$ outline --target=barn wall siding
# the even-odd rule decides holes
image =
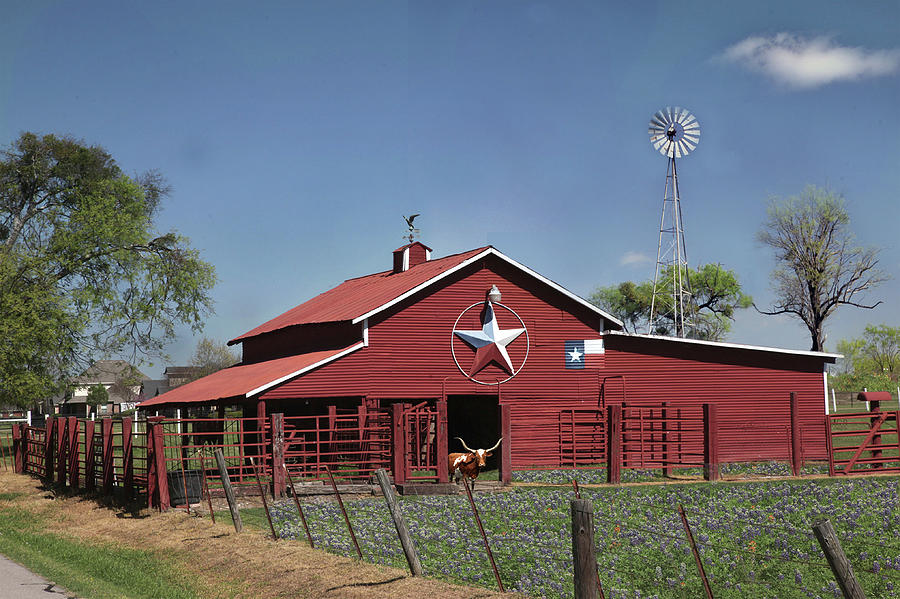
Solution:
[[[527,326],[530,344],[526,366],[519,375],[499,387],[500,402],[511,407],[511,445],[514,467],[558,465],[559,447],[559,411],[574,408],[597,409],[614,403],[647,404],[665,401],[685,406],[708,402],[720,405],[720,455],[722,460],[783,458],[790,453],[789,391],[795,391],[800,399],[806,458],[825,457],[821,359],[746,350],[715,348],[610,335],[606,337],[607,351],[602,369],[565,370],[564,341],[597,338],[602,325],[597,315],[497,259],[487,258],[369,320],[369,346],[262,394],[262,398],[289,405],[292,398],[364,396],[374,398],[414,400],[456,395],[483,395],[490,406],[499,388],[471,383],[458,370],[451,356],[451,342],[463,367],[469,366],[474,351],[450,334],[457,317],[469,305],[483,301],[490,286],[497,285],[503,294],[501,303],[515,310]],[[480,311],[472,308],[456,326],[461,329],[481,329]],[[518,365],[525,356],[524,335],[507,348],[514,365]],[[499,306],[496,311],[501,330],[520,327],[514,316]],[[487,381],[507,378],[503,370],[491,365],[477,376]],[[287,331],[279,340],[279,349],[289,345]]]
[[[804,442],[804,458],[821,459],[827,457],[824,438],[824,388],[820,362],[817,372],[810,372],[815,364],[803,359],[796,361],[786,358],[778,361],[782,368],[708,362],[709,354],[694,355],[689,348],[685,348],[684,357],[652,355],[644,352],[618,350],[610,348],[607,352],[607,366],[611,374],[624,375],[626,403],[633,405],[669,402],[675,407],[715,402],[719,407],[719,423],[720,459],[727,461],[751,459],[783,459],[790,454],[790,392],[795,392],[799,401],[801,430]],[[608,345],[616,345],[616,339],[609,336]]]

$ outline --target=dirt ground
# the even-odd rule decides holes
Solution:
[[[407,571],[360,562],[313,549],[297,541],[273,541],[258,530],[247,530],[237,535],[230,523],[212,524],[209,518],[174,510],[162,514],[147,510],[134,514],[81,497],[56,495],[32,477],[0,472],[0,493],[23,493],[22,497],[4,503],[45,514],[58,525],[52,531],[83,540],[113,543],[132,548],[158,550],[177,557],[200,587],[204,596],[220,597],[223,585],[240,589],[236,597],[259,599],[286,597],[332,598],[376,598],[409,599],[427,597],[455,599],[512,597],[485,589],[460,586],[429,579],[413,578]]]

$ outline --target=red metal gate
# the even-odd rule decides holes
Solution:
[[[639,468],[643,469],[694,466],[704,466],[706,433],[704,427],[705,418],[702,406],[674,407],[664,404],[650,406],[622,406],[620,428],[622,466],[626,468]],[[584,409],[564,409],[559,412],[559,463],[561,467],[587,468],[605,465],[608,459],[610,426],[608,410]]]
[[[830,476],[882,472],[900,472],[900,434],[898,434],[899,411],[885,412],[875,411],[859,413],[830,415],[826,417],[826,438],[829,461],[829,472]]]
[[[390,414],[387,410],[361,406],[357,409],[338,410],[332,407],[327,415],[284,417],[284,458],[291,475],[299,480],[326,479],[325,466],[329,469],[336,478],[363,480],[369,479],[376,469],[390,467]]]
[[[446,402],[427,400],[414,405],[402,403],[393,404],[392,409],[394,444],[393,474],[396,483],[403,483],[409,481],[423,481],[444,482],[448,481],[446,464],[447,444],[446,434],[447,428]]]

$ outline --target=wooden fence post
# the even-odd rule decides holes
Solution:
[[[133,497],[134,483],[133,456],[133,431],[132,427],[133,419],[126,417],[121,420],[122,426],[122,475],[126,496],[129,500]]]
[[[274,413],[270,415],[272,468],[272,489],[273,497],[283,497],[286,493],[285,468],[284,445],[284,413]]]
[[[718,429],[717,404],[703,403],[704,450],[704,479],[708,481],[719,481]]]
[[[813,531],[822,549],[840,587],[845,599],[864,599],[865,596],[853,572],[852,566],[843,551],[833,528],[829,520],[825,519],[814,523]]]
[[[94,451],[95,443],[95,422],[91,420],[85,420],[85,487],[87,491],[94,491],[96,486],[95,459]]]
[[[793,476],[799,476],[802,464],[802,443],[800,427],[799,410],[799,403],[795,392],[790,392],[790,415],[791,437],[791,468]]]
[[[621,426],[622,422],[622,407],[619,405],[609,405],[607,408],[607,445],[608,449],[607,462],[607,482],[611,484],[619,484],[621,480],[622,450]]]
[[[12,429],[14,464],[14,472],[19,474],[24,473],[25,465],[25,458],[27,443],[27,435],[24,424],[16,424]]]
[[[45,423],[44,472],[44,478],[49,481],[52,481],[54,474],[54,459],[55,445],[54,440],[55,424],[55,420],[53,416],[46,418]]]
[[[68,483],[71,488],[76,489],[79,487],[79,479],[80,469],[78,445],[78,435],[79,423],[76,417],[70,416],[67,423],[67,428],[68,436],[67,440],[68,446]]]
[[[214,452],[218,470],[229,507],[236,533],[242,532],[242,522],[228,473],[223,452],[221,448],[216,448]]]
[[[403,425],[403,416],[404,404],[395,402],[392,406],[392,464],[394,483],[395,485],[404,483],[406,479],[405,474],[406,459],[405,450],[405,428]]]
[[[500,436],[503,440],[499,449],[500,456],[499,465],[499,479],[502,485],[509,485],[511,481],[512,466],[511,461],[511,409],[509,405],[498,405],[500,428]],[[446,459],[441,461],[446,463]],[[446,453],[441,455],[447,455]]]
[[[109,418],[102,418],[101,423],[102,449],[102,457],[101,461],[102,467],[102,491],[104,495],[108,495],[112,494],[114,457],[113,448],[113,421]]]
[[[574,575],[574,599],[596,599],[599,593],[598,580],[598,573],[594,541],[593,510],[591,500],[573,499],[570,503],[572,543]]]
[[[69,418],[58,418],[56,421],[56,462],[55,466],[57,477],[57,483],[64,486],[66,481],[67,459],[67,440],[66,429]]]
[[[375,471],[376,478],[381,488],[386,501],[397,532],[411,572],[413,576],[424,576],[424,573],[420,559],[404,518],[397,504],[396,498],[393,493],[387,474],[384,469],[380,468]]]
[[[149,507],[157,507],[161,512],[169,509],[170,505],[164,445],[162,417],[147,417],[147,427],[148,497]]]

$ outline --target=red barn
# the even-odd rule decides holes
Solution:
[[[439,432],[438,456],[457,435],[473,447],[488,447],[504,435],[503,450],[511,468],[566,466],[602,461],[597,448],[590,449],[590,434],[607,405],[666,407],[670,418],[706,403],[716,405],[721,461],[786,458],[790,454],[791,392],[795,394],[805,458],[825,458],[824,417],[826,406],[825,364],[834,362],[837,355],[622,333],[622,322],[545,277],[489,246],[433,260],[430,249],[417,241],[394,251],[392,269],[347,281],[228,342],[242,344],[243,362],[140,404],[145,411],[169,406],[241,404],[249,416],[283,413],[288,417],[327,414],[339,419],[341,414],[364,415],[393,412],[394,417],[426,411],[446,418],[446,429]]]

